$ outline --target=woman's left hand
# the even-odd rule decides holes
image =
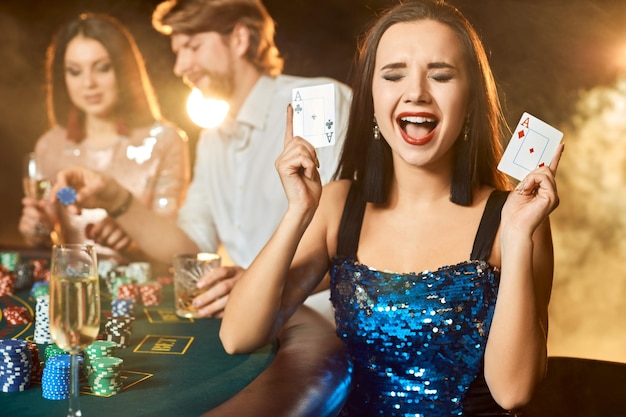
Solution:
[[[502,225],[511,227],[518,231],[522,231],[532,236],[535,230],[559,204],[559,200],[555,178],[559,162],[565,145],[560,144],[549,166],[539,167],[529,173],[510,194],[502,211]]]

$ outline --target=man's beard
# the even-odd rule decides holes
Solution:
[[[235,85],[234,84],[234,75],[231,73],[205,72],[209,79],[209,85],[205,90],[207,91],[202,91],[204,97],[209,98],[227,101],[227,102],[231,99],[234,92]]]

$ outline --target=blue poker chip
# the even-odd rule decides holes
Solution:
[[[70,205],[75,203],[76,201],[77,193],[75,189],[71,187],[67,186],[62,188],[57,191],[57,197],[60,202],[64,205]]]

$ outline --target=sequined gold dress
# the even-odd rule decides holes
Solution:
[[[470,260],[431,271],[416,273],[396,273],[373,270],[357,261],[356,252],[365,205],[353,185],[348,197],[339,233],[338,256],[331,261],[331,300],[335,309],[337,333],[346,345],[352,362],[352,389],[341,415],[353,417],[381,416],[394,417],[502,416],[509,414],[497,405],[490,394],[483,376],[483,357],[498,291],[499,271],[487,261],[499,225],[501,208],[506,198],[506,193],[494,191],[488,201],[475,240]]]

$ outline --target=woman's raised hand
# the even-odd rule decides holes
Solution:
[[[517,186],[509,196],[502,212],[502,223],[525,233],[532,235],[537,228],[559,204],[559,200],[555,178],[559,162],[564,148],[564,144],[560,144],[549,166],[539,167],[529,173]]]
[[[319,163],[315,149],[311,144],[301,137],[293,137],[293,107],[289,105],[287,111],[286,131],[284,141],[284,150],[274,163],[278,172],[289,203],[289,209],[300,210],[312,216],[320,200],[322,185],[318,170]]]

